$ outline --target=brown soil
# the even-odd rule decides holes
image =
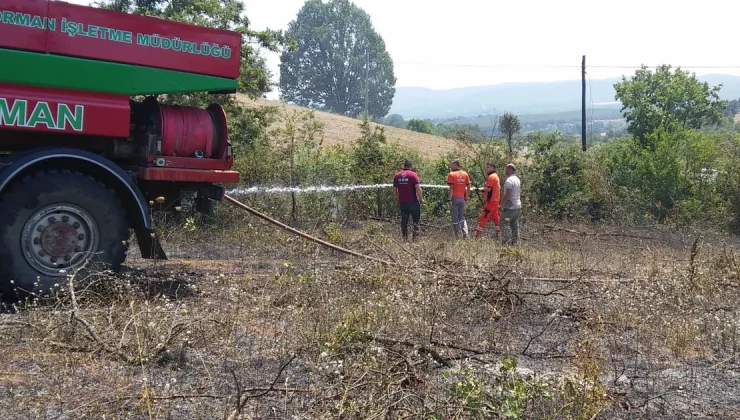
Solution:
[[[167,262],[142,261],[132,252],[125,271],[77,293],[77,310],[64,294],[1,316],[0,408],[10,418],[250,418],[488,418],[523,407],[524,418],[702,418],[738,418],[740,367],[738,359],[740,306],[740,248],[734,239],[707,236],[696,242],[696,234],[649,228],[610,230],[578,226],[559,226],[592,234],[583,236],[533,223],[524,224],[522,247],[505,247],[489,238],[453,243],[445,230],[426,230],[420,243],[401,244],[396,226],[382,222],[362,222],[354,229],[342,229],[339,241],[369,255],[398,262],[402,267],[384,267],[318,247],[252,219],[253,230],[228,229],[229,237],[204,230],[172,235],[165,248],[178,250]],[[502,373],[499,363],[509,354],[519,363],[514,371]],[[516,394],[499,391],[516,386]]]

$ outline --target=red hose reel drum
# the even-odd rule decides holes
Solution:
[[[164,105],[156,103],[153,117],[159,120],[157,130],[161,140],[161,152],[163,156],[186,157],[225,158],[228,140],[225,111],[218,105],[214,104],[205,109],[175,105]]]

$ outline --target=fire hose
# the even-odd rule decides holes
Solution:
[[[366,259],[372,261],[389,266],[401,266],[397,263],[385,260],[366,255],[332,244],[291,227],[260,212],[250,207],[228,195],[224,195],[224,199],[239,208],[253,215],[292,233],[303,238],[311,241],[344,254]],[[428,270],[424,269],[423,271],[434,272],[433,270]],[[479,187],[474,190],[480,191]]]
[[[261,213],[242,203],[228,195],[224,195],[225,200],[233,204],[237,207],[255,216],[301,237],[344,254],[365,259],[388,266],[401,266],[400,264],[366,255],[347,249],[343,248],[307,234],[284,224],[266,215]],[[528,280],[569,283],[578,281],[591,283],[612,282],[624,282],[627,280],[616,280],[578,279],[556,279],[544,278],[524,277],[523,279]],[[436,274],[440,274],[439,272],[428,269],[420,268],[421,271]],[[455,276],[461,276],[458,272]]]
[[[345,254],[365,259],[389,266],[399,266],[399,264],[359,253],[348,249],[343,248],[307,234],[282,223],[272,218],[253,209],[228,195],[224,195],[224,199],[229,202],[251,214],[266,221],[301,237],[326,247]]]

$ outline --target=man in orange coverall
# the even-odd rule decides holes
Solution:
[[[483,232],[488,221],[493,221],[495,228],[497,238],[501,235],[499,206],[500,200],[500,179],[496,172],[496,167],[494,163],[489,162],[486,168],[488,176],[485,187],[481,190],[484,191],[484,205],[475,233],[475,237],[479,237]]]

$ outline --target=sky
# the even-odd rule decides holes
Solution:
[[[635,69],[596,66],[680,65],[699,74],[721,73],[740,75],[740,56],[736,49],[740,36],[736,22],[740,6],[726,0],[678,1],[657,0],[454,0],[353,0],[369,14],[376,30],[384,39],[394,67],[398,88],[411,86],[438,89],[498,84],[506,82],[533,82],[580,79],[581,58],[585,54],[588,77],[598,79],[632,74]],[[285,29],[303,5],[304,0],[244,0],[247,15],[254,29]],[[279,55],[265,51],[268,65],[277,83]],[[74,3],[89,4],[90,0],[66,0]],[[732,66],[736,68],[706,68],[711,66]],[[274,92],[267,97],[274,98],[278,95]],[[561,68],[546,66],[573,66]]]

